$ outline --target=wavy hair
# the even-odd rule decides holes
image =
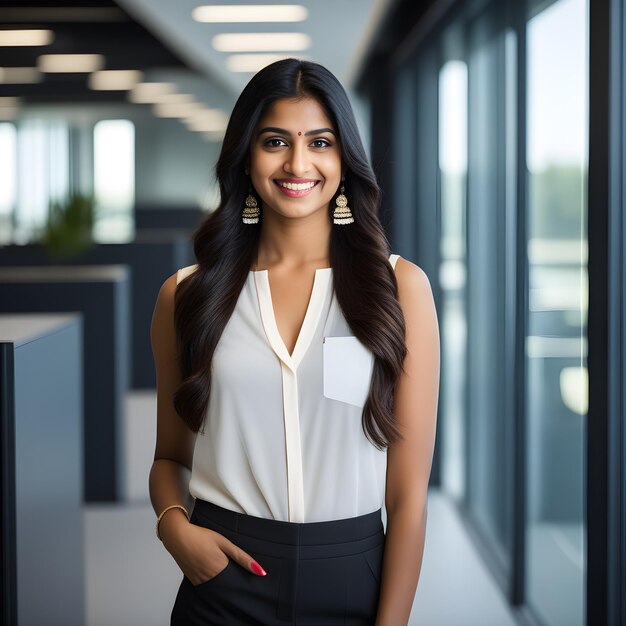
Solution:
[[[193,234],[193,245],[198,269],[179,283],[176,291],[174,320],[182,382],[173,397],[175,409],[193,431],[198,433],[204,421],[211,389],[211,362],[217,344],[232,313],[256,256],[260,237],[260,226],[243,225],[241,217],[249,181],[244,169],[254,129],[269,107],[278,99],[311,97],[317,100],[337,129],[345,178],[345,186],[355,220],[353,224],[335,226],[331,229],[330,256],[335,294],[346,321],[354,334],[375,356],[370,389],[362,413],[362,429],[369,439],[379,450],[402,437],[393,414],[395,389],[407,351],[405,343],[405,320],[399,304],[396,276],[389,262],[389,244],[378,216],[380,190],[362,143],[353,111],[344,88],[331,72],[317,63],[289,58],[268,65],[253,76],[237,100],[229,120],[215,170],[220,192],[219,206],[201,222]],[[335,205],[330,202],[329,220]]]

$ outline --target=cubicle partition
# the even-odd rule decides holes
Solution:
[[[82,413],[84,417],[84,501],[116,501],[124,499],[124,460],[123,423],[125,394],[129,387],[131,358],[130,327],[130,311],[131,278],[129,268],[124,265],[96,266],[22,266],[0,267],[0,313],[66,312],[77,311],[82,313],[84,318],[84,348],[82,359],[85,392]]]
[[[151,229],[184,230],[191,232],[198,226],[205,215],[205,211],[199,207],[195,206],[178,206],[163,208],[164,207],[142,206],[140,205],[135,207],[134,215],[136,230]]]
[[[1,584],[0,621],[6,625],[59,624],[66,626],[85,625],[84,537],[83,514],[83,378],[82,373],[83,315],[79,312],[64,314],[40,314],[0,315],[0,417],[1,439],[0,453],[1,507]]]

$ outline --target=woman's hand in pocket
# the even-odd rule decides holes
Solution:
[[[208,581],[222,572],[228,565],[231,558],[245,569],[257,575],[265,575],[261,568],[255,569],[256,562],[254,558],[220,533],[189,522],[184,517],[180,517],[177,522],[161,530],[164,546],[173,557],[184,574],[194,586]]]

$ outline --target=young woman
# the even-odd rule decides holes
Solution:
[[[390,252],[378,215],[379,189],[360,139],[353,112],[343,87],[327,69],[315,63],[288,58],[265,67],[252,78],[233,108],[216,169],[221,195],[220,206],[204,220],[194,235],[195,265],[183,268],[164,282],[155,304],[151,334],[157,377],[157,440],[149,487],[157,520],[157,534],[184,574],[171,613],[171,625],[355,625],[398,626],[407,625],[421,568],[425,534],[428,485],[434,447],[439,380],[439,338],[437,317],[428,277],[418,266]],[[386,530],[382,523],[382,505],[386,507]]]

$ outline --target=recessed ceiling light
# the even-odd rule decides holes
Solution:
[[[0,30],[0,46],[42,46],[49,45],[54,39],[54,35],[53,31],[45,29],[21,29],[19,30]]]
[[[224,131],[202,131],[202,135],[207,141],[216,142],[221,142],[224,138]]]
[[[235,54],[227,57],[226,62],[227,69],[233,72],[256,72],[273,62],[286,58],[284,55],[266,54]]]
[[[6,97],[0,97],[0,108],[9,107],[11,108],[20,106],[21,98],[17,97],[8,96]]]
[[[297,22],[306,20],[308,16],[308,9],[301,5],[206,5],[196,7],[192,12],[193,19],[200,22],[220,23],[245,22]]]
[[[183,103],[194,102],[195,100],[194,96],[190,94],[180,93],[166,93],[159,95],[155,95],[152,103],[166,104]]]
[[[307,34],[303,33],[224,33],[213,36],[212,43],[215,50],[224,52],[283,51],[296,51],[308,49],[310,47],[311,39]]]
[[[5,121],[12,120],[16,118],[19,112],[19,107],[0,107],[0,119]]]
[[[228,122],[228,117],[225,112],[220,109],[204,108],[194,112],[184,118],[185,123],[195,124],[196,123],[211,123],[225,128]]]
[[[176,118],[184,117],[190,114],[194,111],[202,109],[203,105],[198,102],[184,102],[182,103],[157,103],[153,105],[152,110],[155,115],[159,117]]]
[[[188,129],[197,132],[225,132],[225,126],[221,124],[206,123],[196,122],[185,122]]]
[[[0,120],[11,120],[16,118],[19,112],[20,102],[21,104],[21,98],[17,97],[0,97]]]
[[[38,66],[41,71],[52,73],[84,73],[93,72],[101,69],[104,65],[104,56],[99,54],[46,54],[38,57]]]
[[[199,131],[222,132],[226,129],[228,121],[228,117],[223,111],[216,109],[203,109],[192,115],[184,117],[183,121],[190,130]]]
[[[171,83],[155,82],[146,82],[142,83],[139,83],[132,88],[128,95],[128,99],[132,102],[137,103],[152,103],[157,102],[159,98],[166,94],[174,93],[175,89],[175,85]]]
[[[89,76],[88,83],[89,88],[93,90],[129,90],[140,81],[142,77],[142,73],[137,70],[103,70],[94,72]]]
[[[27,84],[40,82],[42,79],[42,73],[35,67],[0,67],[0,83],[9,84]]]

